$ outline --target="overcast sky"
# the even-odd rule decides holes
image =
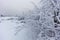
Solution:
[[[23,11],[27,12],[25,11],[32,10],[34,6],[33,5],[31,2],[37,2],[37,0],[0,0],[0,14],[5,14],[3,15],[9,14],[13,14],[11,15],[15,14],[19,14],[23,12]]]

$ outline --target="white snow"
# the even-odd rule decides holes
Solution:
[[[36,39],[37,35],[36,32],[33,31],[36,29],[32,28],[34,27],[26,24],[20,23],[17,21],[17,18],[16,20],[17,17],[0,17],[0,22],[1,20],[0,27],[0,32],[1,32],[0,36],[1,34],[0,38],[2,35],[2,40],[36,40],[37,38]],[[10,18],[14,18],[15,20],[6,20]],[[19,26],[22,26],[20,27],[17,29],[15,29]],[[19,24],[15,23],[18,22]],[[21,28],[21,32],[20,30]],[[17,35],[16,33],[17,31]],[[3,20],[2,21],[2,19],[3,19]],[[23,25],[24,25],[24,26],[23,27]]]
[[[3,17],[0,17],[0,38],[1,40],[55,40],[55,39],[58,39],[58,40],[60,39],[60,15],[59,14],[60,14],[59,10],[60,11],[59,5],[60,6],[60,3],[59,4],[57,0],[54,1],[54,0],[42,0],[38,2],[37,0],[36,1],[39,3],[36,3],[36,4],[34,2],[32,2],[35,7],[33,8],[33,10],[31,11],[29,10],[29,12],[27,14],[22,13],[22,15],[20,15],[19,16],[17,14],[16,15],[12,17],[12,14],[11,15],[10,17],[4,16]],[[53,21],[55,20],[54,17],[56,17],[56,19],[58,22]],[[13,10],[12,13],[14,12],[14,14],[13,15],[16,13]],[[58,16],[56,14],[59,13]],[[57,27],[55,27],[55,23]],[[50,32],[49,30],[51,30]],[[52,36],[53,34],[54,36]],[[24,15],[22,16],[22,15]],[[42,36],[42,35],[44,35]],[[15,3],[14,3],[15,4]],[[8,5],[7,5],[8,6]],[[16,6],[16,5],[15,5]],[[14,8],[15,9],[15,8]],[[11,12],[11,11],[10,11]],[[8,12],[9,13],[9,12]],[[16,12],[17,13],[17,12]],[[19,14],[19,13],[18,13]],[[2,16],[2,15],[1,15]],[[8,15],[9,16],[9,15]],[[57,16],[57,17],[56,17]],[[58,35],[59,35],[59,36]],[[59,38],[59,39],[58,38]]]

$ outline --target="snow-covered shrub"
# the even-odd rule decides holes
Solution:
[[[47,30],[46,33],[47,36],[50,37],[55,37],[55,31],[51,30]]]

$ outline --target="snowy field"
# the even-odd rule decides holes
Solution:
[[[0,37],[1,37],[1,40],[36,40],[37,34],[35,31],[37,31],[38,29],[36,28],[36,30],[33,28],[33,26],[30,25],[29,27],[30,22],[29,21],[26,21],[22,19],[18,19],[18,17],[0,17],[0,34],[1,36]],[[28,25],[27,22],[29,22]],[[25,22],[24,22],[25,21]],[[26,22],[26,23],[25,23]]]

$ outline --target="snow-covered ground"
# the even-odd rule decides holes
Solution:
[[[32,27],[34,26],[30,26],[28,22],[28,24],[26,23],[27,24],[21,23],[21,19],[20,21],[18,21],[18,17],[0,17],[0,35],[1,39],[0,40],[36,40],[37,38],[37,33],[36,33],[34,28]],[[37,29],[36,30],[37,32]]]
[[[0,40],[48,40],[49,38],[50,40],[55,40],[57,37],[60,37],[58,35],[59,34],[59,29],[57,29],[55,30],[55,28],[52,27],[54,25],[51,25],[50,21],[52,21],[51,19],[49,19],[50,21],[48,21],[48,22],[46,21],[45,23],[47,22],[47,23],[49,23],[49,25],[48,24],[45,24],[41,22],[40,24],[40,21],[38,21],[36,17],[39,17],[35,15],[35,17],[32,15],[32,16],[24,19],[23,17],[0,17]],[[50,25],[50,26],[49,25]],[[46,27],[47,26],[47,27]]]

